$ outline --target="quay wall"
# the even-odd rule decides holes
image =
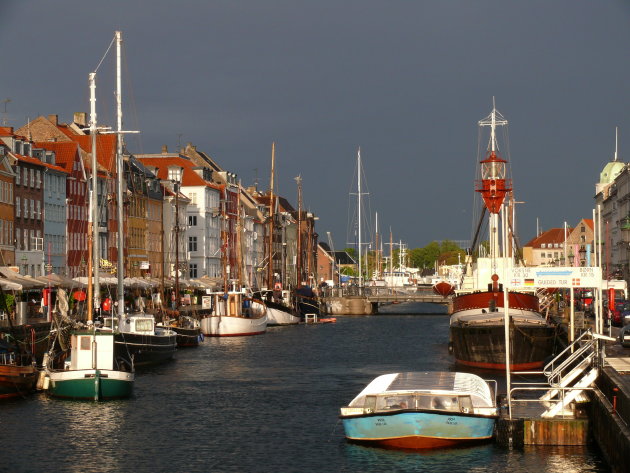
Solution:
[[[593,390],[593,399],[590,405],[589,416],[593,437],[611,468],[615,472],[624,472],[630,470],[630,414],[630,391],[623,381],[622,376],[610,367],[605,367],[596,382],[598,389]]]

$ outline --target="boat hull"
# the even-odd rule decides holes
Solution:
[[[198,347],[202,338],[201,329],[200,327],[190,328],[186,328],[174,326],[168,327],[176,333],[177,347]]]
[[[500,370],[506,369],[505,358],[505,331],[504,324],[490,326],[467,326],[463,327],[451,326],[450,331],[450,345],[457,364],[483,369]],[[543,366],[547,358],[553,354],[555,339],[555,328],[548,326],[517,326],[512,324],[510,328],[510,369],[519,371],[537,369]]]
[[[131,333],[123,333],[119,332],[115,334],[115,352],[117,357],[121,357],[125,359],[132,355],[134,366],[136,368],[163,363],[173,358],[177,348],[177,336],[174,332],[169,335],[147,335]]]
[[[441,448],[488,440],[492,438],[495,418],[469,415],[461,415],[452,412],[442,413],[415,411],[406,411],[393,414],[383,414],[346,418],[342,419],[346,438],[351,441],[375,445],[388,448],[417,449]]]
[[[298,316],[291,313],[289,308],[283,309],[272,307],[267,303],[267,308],[268,326],[292,325],[300,323],[302,319]]]
[[[505,352],[504,292],[480,291],[471,293],[458,295],[453,301],[454,309],[450,324],[450,340],[449,347],[458,364],[481,369],[506,370]],[[546,323],[544,318],[538,311],[538,298],[534,294],[509,292],[509,302],[510,323],[509,331],[510,341],[510,369],[519,371],[539,369],[554,352],[556,337],[556,328]]]
[[[267,322],[267,316],[251,318],[252,317],[221,315],[215,315],[201,319],[201,329],[204,336],[220,337],[235,336],[249,336],[262,334],[266,332]]]
[[[37,371],[35,367],[31,365],[25,366],[7,364],[5,365],[0,365],[0,399],[11,398],[26,395],[34,390],[37,377]]]
[[[98,401],[129,398],[133,393],[134,374],[130,372],[92,369],[88,370],[72,370],[53,372],[48,373],[50,380],[49,395],[57,398]]]

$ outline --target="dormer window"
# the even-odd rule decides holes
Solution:
[[[25,142],[23,145],[23,152],[22,154],[26,156],[31,156],[31,144]]]
[[[545,249],[546,248],[546,244],[544,243],[542,243],[541,246],[542,249]]]
[[[22,154],[22,141],[18,140],[15,140],[14,148],[14,152],[17,154]]]
[[[178,166],[172,166],[168,168],[168,179],[174,181],[180,182],[182,177],[182,168]]]

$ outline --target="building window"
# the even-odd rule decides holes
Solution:
[[[168,179],[170,180],[179,182],[181,179],[181,168],[179,167],[169,167],[168,170]]]
[[[35,186],[35,182],[34,169],[32,168],[30,168],[30,186],[33,187]]]
[[[20,197],[16,197],[15,202],[15,207],[16,217],[20,217],[21,215],[21,201]]]
[[[197,197],[196,193],[192,192],[191,191],[188,196],[190,200],[190,204],[192,205],[196,205],[197,201],[196,197]]]
[[[541,246],[542,249],[546,248],[546,244],[544,243],[542,243]]]
[[[15,181],[16,185],[20,185],[20,179],[21,171],[21,167],[17,166],[16,168],[16,172]]]
[[[15,245],[16,243],[16,249],[22,249],[21,246],[22,242],[21,241],[21,232],[19,228],[16,228],[15,232],[16,234]]]
[[[197,264],[195,263],[190,263],[189,266],[189,278],[196,278],[198,277],[197,274],[198,273],[197,268]]]
[[[193,215],[189,215],[191,216],[188,216],[188,226],[197,226],[197,216]]]
[[[581,227],[581,231],[582,233],[585,232],[585,226],[582,225]]]
[[[188,247],[188,251],[191,252],[196,252],[197,250],[197,237],[195,236],[190,236],[189,238]]]

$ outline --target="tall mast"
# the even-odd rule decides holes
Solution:
[[[92,154],[91,159],[92,179],[92,183],[90,195],[90,205],[88,215],[88,269],[87,273],[88,279],[88,294],[87,317],[88,322],[92,322],[94,306],[96,299],[95,292],[98,292],[98,256],[97,248],[98,248],[96,235],[98,226],[95,225],[96,199],[97,195],[96,190],[97,175],[96,142],[97,125],[96,124],[96,98],[95,87],[96,73],[89,73],[90,99],[90,130],[92,142]],[[94,280],[92,274],[94,272]]]
[[[118,314],[121,319],[124,315],[124,287],[123,283],[124,275],[124,220],[123,197],[123,178],[124,174],[123,155],[122,126],[122,98],[121,75],[121,51],[122,35],[120,31],[115,31],[116,53],[116,93],[117,115],[117,131],[116,135],[117,151],[116,169],[117,177],[117,221],[118,225],[117,240],[117,250],[118,254],[117,263],[117,285],[118,307]]]
[[[359,287],[362,287],[362,250],[361,246],[362,242],[362,236],[361,229],[362,231],[361,214],[361,161],[360,148],[359,146],[357,157],[357,171],[358,183],[357,185],[358,193],[358,256]]]
[[[271,170],[270,183],[269,213],[269,230],[268,253],[267,289],[271,289],[273,285],[273,243],[274,221],[274,185],[275,163],[275,142],[272,142]]]
[[[90,127],[92,155],[92,188],[91,203],[93,210],[93,234],[92,253],[94,281],[93,304],[93,310],[100,306],[100,284],[99,277],[100,267],[99,230],[100,218],[98,208],[98,180],[97,157],[97,135],[98,131],[97,126],[96,101],[96,72],[90,75],[90,92],[91,118]]]
[[[297,253],[296,264],[297,282],[296,287],[302,287],[302,230],[301,226],[302,218],[302,189],[301,184],[302,180],[301,176],[297,176],[295,179],[297,183],[298,195],[298,208],[297,231]]]
[[[499,213],[506,194],[511,191],[510,184],[506,179],[506,161],[502,159],[497,155],[498,147],[496,136],[496,126],[507,126],[508,122],[501,115],[496,109],[493,97],[493,108],[490,115],[484,119],[479,121],[479,127],[490,126],[490,140],[488,146],[488,152],[486,158],[481,161],[481,181],[476,190],[481,193],[485,204],[490,214],[489,227],[490,256],[493,262],[493,270],[496,274],[496,258],[500,257]]]
[[[376,274],[376,278],[380,278],[380,268],[379,247],[379,243],[378,220],[378,212],[376,212],[375,215],[375,230],[376,228],[375,235],[375,257],[376,263],[375,268]]]
[[[223,198],[221,201],[221,242],[223,265],[222,263],[223,273],[224,292],[227,293],[228,291],[228,249],[228,224],[226,206],[227,208],[227,184],[225,184],[223,190]]]

